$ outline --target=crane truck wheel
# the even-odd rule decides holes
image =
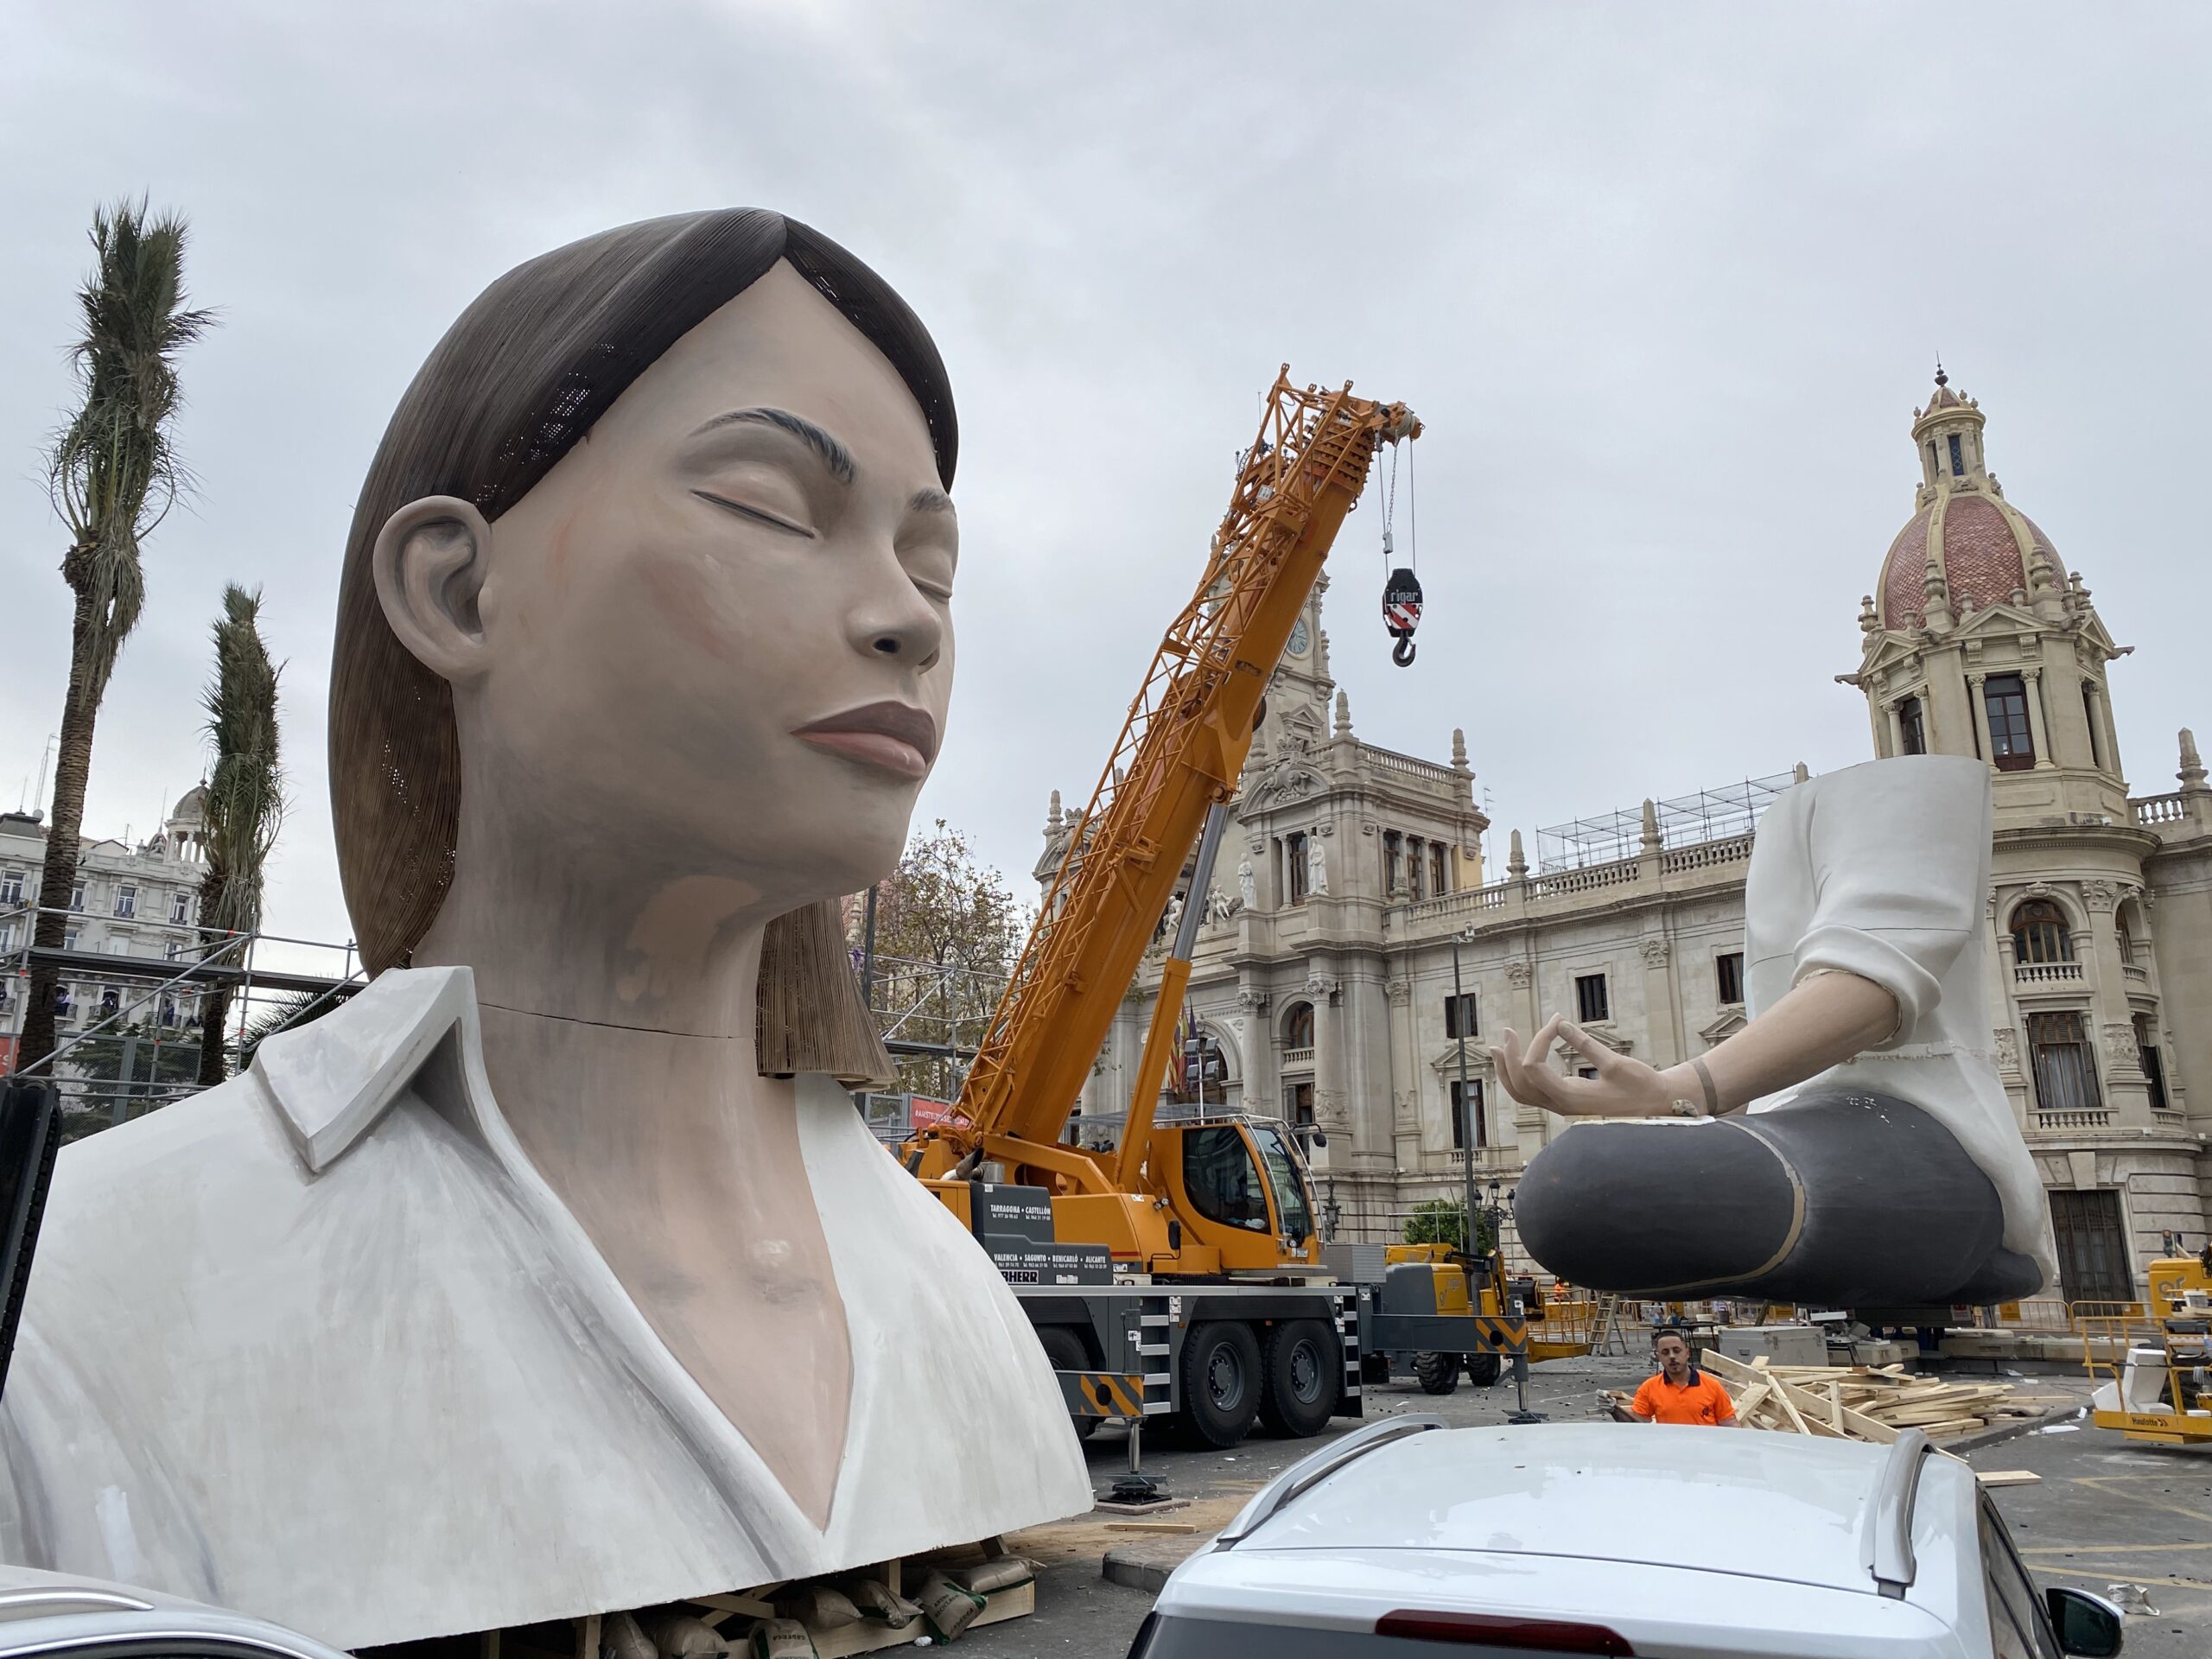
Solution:
[[[1459,1354],[1423,1351],[1414,1354],[1412,1370],[1423,1391],[1433,1395],[1448,1395],[1456,1389],[1463,1357]]]
[[[1319,1320],[1294,1320],[1275,1326],[1265,1344],[1265,1378],[1258,1411],[1262,1421],[1275,1432],[1297,1439],[1319,1433],[1333,1415],[1342,1391],[1342,1360],[1334,1332]]]
[[[1067,1327],[1046,1325],[1036,1328],[1039,1342],[1054,1371],[1095,1370],[1079,1337]],[[1098,1418],[1071,1416],[1071,1421],[1078,1439],[1088,1439],[1097,1427]]]
[[[1252,1429],[1263,1395],[1263,1369],[1259,1343],[1249,1325],[1234,1321],[1214,1321],[1194,1325],[1185,1338],[1179,1370],[1179,1417],[1185,1437],[1199,1445],[1224,1449],[1238,1445]]]
[[[1466,1363],[1470,1380],[1475,1386],[1487,1388],[1497,1384],[1502,1374],[1502,1357],[1492,1351],[1468,1355]]]

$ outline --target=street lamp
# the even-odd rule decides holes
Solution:
[[[1465,1217],[1463,1248],[1467,1255],[1473,1255],[1476,1185],[1473,1154],[1477,1142],[1477,1123],[1469,1087],[1466,1053],[1467,1022],[1463,986],[1460,952],[1461,944],[1472,942],[1471,926],[1451,936],[1454,991],[1452,1022],[1456,1030],[1463,1163]]]
[[[1321,1211],[1324,1243],[1333,1243],[1342,1216],[1342,1211],[1334,1193],[1332,1179],[1324,1181],[1324,1192]]]

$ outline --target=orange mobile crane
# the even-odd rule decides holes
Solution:
[[[1196,592],[1169,626],[1048,893],[948,1120],[907,1147],[910,1164],[958,1211],[966,1205],[966,1171],[989,1162],[1010,1182],[1048,1190],[1058,1239],[1104,1244],[1116,1262],[1167,1275],[1210,1274],[1317,1262],[1311,1229],[1218,1220],[1187,1191],[1173,1128],[1154,1123],[1154,1109],[1191,969],[1189,949],[1211,871],[1193,869],[1179,937],[1168,959],[1117,1153],[1102,1154],[1059,1140],[1101,1046],[1184,873],[1194,840],[1207,867],[1278,661],[1344,518],[1358,499],[1379,445],[1417,437],[1421,424],[1407,408],[1290,384],[1287,365],[1271,391]],[[1251,1173],[1289,1156],[1279,1137],[1257,1139],[1241,1126],[1234,1131],[1256,1156]]]
[[[1296,1435],[1316,1433],[1333,1414],[1360,1408],[1363,1327],[1379,1286],[1344,1285],[1322,1268],[1312,1189],[1295,1136],[1281,1123],[1239,1112],[1155,1117],[1216,849],[1271,677],[1343,521],[1358,499],[1380,446],[1417,438],[1421,424],[1406,407],[1291,384],[1287,365],[1274,384],[1196,590],[1170,625],[1045,898],[1039,915],[950,1113],[901,1147],[906,1162],[974,1230],[1010,1278],[1084,1426],[1102,1413],[1087,1408],[1071,1378],[1102,1378],[1120,1391],[1141,1376],[1144,1413],[1175,1412],[1200,1440],[1234,1445],[1257,1417]],[[1060,1139],[1114,1018],[1179,887],[1186,893],[1117,1148],[1102,1152]],[[1424,1315],[1481,1329],[1492,1353],[1521,1351],[1522,1330],[1467,1265],[1402,1268]]]

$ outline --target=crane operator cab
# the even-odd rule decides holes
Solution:
[[[1194,1264],[1201,1253],[1219,1253],[1219,1271],[1274,1269],[1288,1262],[1317,1263],[1319,1257],[1310,1176],[1292,1132],[1278,1120],[1227,1116],[1185,1123],[1168,1122],[1156,1125],[1149,1173],[1165,1185],[1170,1207],[1183,1218],[1180,1273],[1206,1270]]]

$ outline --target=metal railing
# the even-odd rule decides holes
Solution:
[[[202,1021],[201,1000],[213,991],[228,992],[223,1029],[214,1036],[226,1047],[228,1073],[247,1035],[265,1021],[299,1024],[327,1009],[365,980],[354,947],[264,932],[220,933],[193,925],[130,918],[134,935],[171,936],[164,956],[118,955],[35,945],[35,923],[41,914],[80,918],[76,910],[23,904],[0,911],[0,934],[12,931],[18,941],[0,956],[0,982],[9,986],[10,1025],[19,1032],[35,967],[51,967],[69,1002],[59,1017],[54,1050],[17,1066],[12,1043],[6,1059],[22,1075],[50,1077],[56,1084],[67,1135],[73,1138],[147,1113],[198,1091],[200,1055],[208,1036]],[[81,1016],[71,987],[99,987]],[[332,971],[302,972],[308,963]]]

